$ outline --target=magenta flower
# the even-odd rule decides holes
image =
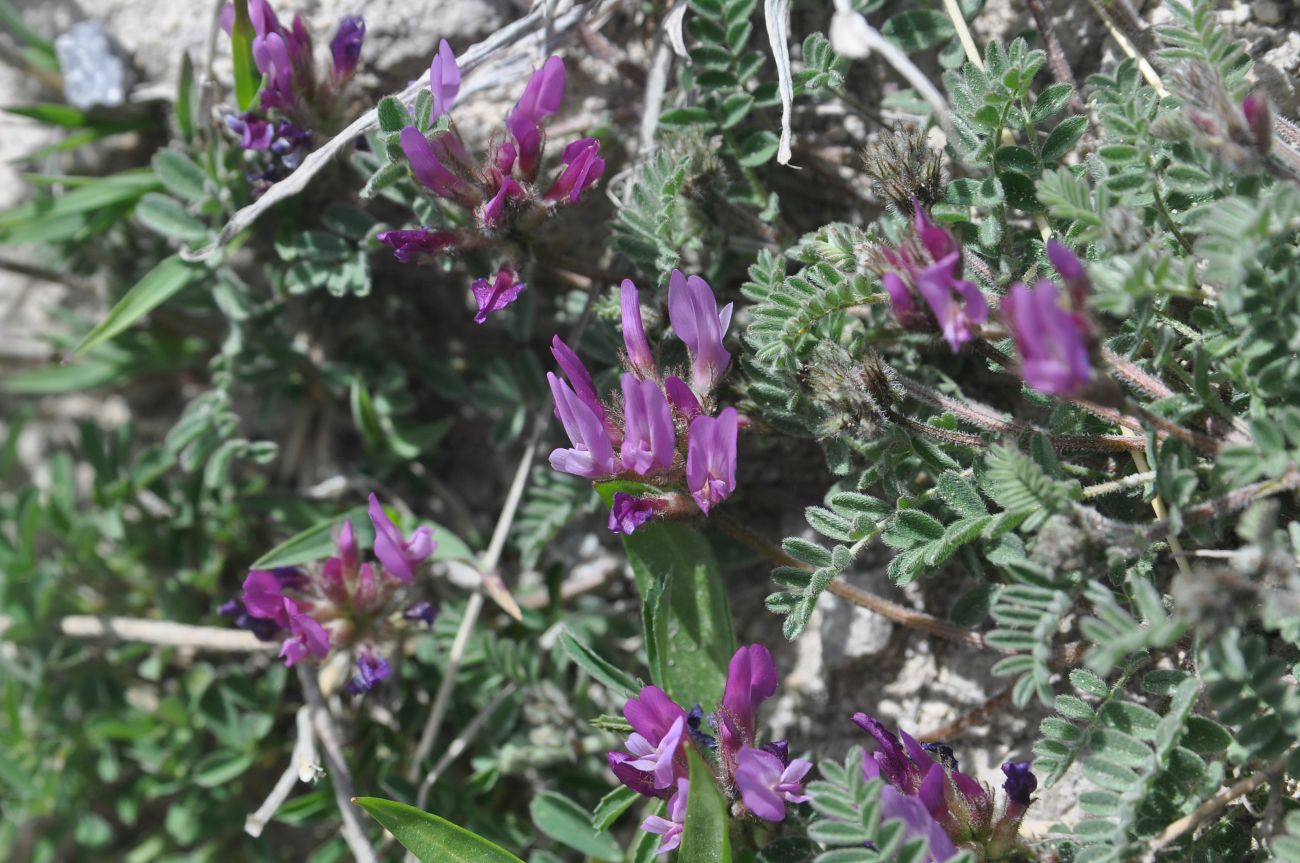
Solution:
[[[1050,262],[1057,272],[1067,289],[1072,306],[1072,311],[1086,331],[1090,333],[1091,329],[1085,318],[1088,298],[1091,293],[1091,284],[1086,269],[1074,252],[1062,244],[1053,239],[1046,244],[1046,253]]]
[[[1271,151],[1273,137],[1271,113],[1267,97],[1258,92],[1254,92],[1245,97],[1241,103],[1242,114],[1256,146],[1262,154],[1266,155]]]
[[[552,373],[547,373],[548,380],[554,400],[556,411],[572,444],[572,449],[556,448],[550,455],[550,464],[554,469],[590,479],[599,479],[617,474],[618,468],[610,437],[601,419],[585,401],[574,393],[567,384]]]
[[[667,507],[666,502],[652,498],[641,498],[622,492],[616,492],[613,497],[608,525],[611,532],[630,536],[637,529],[649,521],[660,511]]]
[[[927,852],[923,863],[942,863],[956,854],[956,847],[941,825],[934,819],[921,801],[915,797],[905,795],[891,785],[885,785],[880,792],[880,816],[883,821],[899,819],[905,824],[905,838],[924,838],[927,843]]]
[[[659,741],[654,744],[638,733],[631,734],[626,743],[627,750],[634,756],[634,760],[626,762],[628,767],[653,775],[655,789],[669,788],[673,783],[674,773],[674,761],[679,749],[685,729],[686,718],[682,716],[677,718]]]
[[[929,305],[940,328],[954,354],[973,337],[973,325],[986,322],[988,313],[987,301],[975,283],[955,277],[955,271],[960,262],[960,252],[953,252],[925,269],[916,279],[916,289]]]
[[[544,195],[545,200],[555,202],[568,198],[570,203],[576,203],[584,191],[593,184],[604,174],[605,162],[599,156],[599,142],[593,138],[583,138],[571,142],[566,148],[563,155],[564,169]]]
[[[245,150],[268,150],[275,138],[275,124],[253,112],[248,112],[242,115],[226,115],[226,122],[229,129],[236,134],[241,136],[240,147]]]
[[[735,470],[738,424],[738,414],[734,408],[728,407],[715,417],[699,416],[690,422],[686,474],[688,490],[703,513],[707,515],[711,508],[727,498],[735,490]]]
[[[557,56],[550,56],[541,69],[533,73],[517,103],[507,117],[506,124],[517,145],[518,165],[524,181],[532,182],[536,177],[540,161],[542,141],[541,123],[558,110],[563,100],[565,85],[565,68],[562,60]]]
[[[628,362],[640,377],[648,379],[656,377],[657,371],[655,362],[646,337],[642,317],[638,290],[632,281],[625,279],[621,284],[620,294],[621,322],[626,355]]]
[[[611,752],[607,754],[607,762],[618,779],[634,791],[647,796],[667,797],[674,778],[684,778],[688,775],[683,736],[688,719],[686,712],[657,687],[647,686],[642,689],[638,696],[627,700],[624,706],[624,716],[635,732],[628,740],[629,753]],[[663,779],[671,772],[669,782]]]
[[[1013,333],[1022,361],[1022,373],[1026,382],[1035,389],[1051,395],[1066,396],[1076,394],[1087,386],[1093,376],[1086,336],[1078,318],[1060,307],[1057,285],[1049,281],[1041,281],[1032,289],[1020,283],[1014,284],[1002,302],[1002,313]]]
[[[675,430],[671,409],[657,383],[651,380],[639,380],[635,375],[624,373],[621,378],[624,406],[624,434],[620,454],[624,469],[639,475],[647,475],[656,469],[671,470],[675,454]]]
[[[468,193],[468,189],[462,181],[438,160],[433,147],[423,133],[414,126],[407,126],[401,130],[399,140],[412,172],[419,183],[439,197],[461,201]]]
[[[551,351],[553,356],[571,385],[577,397],[601,420],[602,424],[606,424],[606,412],[596,393],[592,377],[578,356],[557,334],[552,340]],[[558,417],[558,401],[555,409]]]
[[[528,192],[520,183],[509,177],[504,177],[495,193],[483,206],[480,219],[484,229],[490,231],[498,230],[505,225],[511,205],[517,202],[527,200]]]
[[[472,284],[471,289],[479,308],[474,319],[477,324],[485,323],[489,314],[501,310],[513,303],[526,288],[524,283],[517,281],[516,272],[508,265],[503,265],[490,283],[486,278],[476,279]]]
[[[434,257],[459,245],[463,238],[455,231],[418,228],[414,229],[390,230],[379,233],[376,238],[379,242],[393,249],[394,257],[404,263],[429,263]]]
[[[360,16],[347,16],[341,19],[337,30],[330,43],[332,62],[331,75],[336,82],[345,80],[353,75],[358,65],[365,34],[365,22]]]
[[[668,804],[668,819],[653,814],[646,818],[641,825],[641,830],[663,836],[661,842],[655,852],[656,855],[667,853],[679,847],[684,827],[684,822],[689,794],[689,781],[686,777],[676,781],[676,790]]]
[[[283,642],[279,656],[284,659],[286,667],[291,667],[308,656],[323,658],[329,653],[329,636],[322,626],[308,614],[300,612],[298,604],[290,597],[282,597],[283,613],[287,619],[291,637]]]
[[[699,276],[686,277],[680,270],[674,269],[670,276],[668,299],[669,318],[675,332],[687,346],[692,362],[692,389],[703,398],[717,385],[730,362],[731,356],[723,346],[723,338],[729,326],[733,308],[730,303],[719,312],[712,288]]]
[[[431,528],[427,526],[420,527],[407,539],[399,528],[391,521],[381,505],[376,495],[372,493],[369,497],[368,515],[375,529],[374,552],[387,573],[402,582],[408,582],[412,579],[414,568],[430,556],[436,548]]]
[[[688,425],[698,416],[703,415],[703,410],[698,399],[688,385],[678,377],[668,376],[664,382],[665,391],[669,401]]]
[[[766,751],[746,746],[739,750],[734,778],[745,805],[758,817],[766,821],[778,822],[785,819],[785,802],[796,803],[806,802],[811,798],[803,793],[803,779],[812,767],[811,761],[795,758],[787,766],[777,756]]]
[[[292,108],[296,102],[293,84],[294,67],[285,38],[278,32],[270,32],[253,39],[252,50],[255,64],[264,77],[261,93],[261,105],[264,110]]]
[[[762,645],[755,644],[739,648],[730,660],[722,704],[717,717],[717,725],[722,743],[723,756],[731,765],[740,749],[754,745],[756,725],[756,712],[759,705],[774,694],[778,681],[778,673],[770,651]]]
[[[273,572],[261,570],[251,570],[245,578],[242,598],[244,606],[249,614],[255,617],[273,620],[282,628],[288,628],[289,620],[283,604],[282,586],[279,580]]]
[[[442,39],[439,44],[439,48],[431,63],[429,85],[433,97],[431,119],[436,119],[450,112],[458,94],[461,82],[461,75],[456,57],[446,39]]]

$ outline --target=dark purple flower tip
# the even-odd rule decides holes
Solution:
[[[656,513],[667,508],[666,502],[652,498],[639,498],[623,492],[615,492],[607,526],[612,532],[630,536],[633,532],[653,518]]]
[[[360,694],[368,692],[391,675],[391,666],[384,658],[375,651],[367,650],[360,654],[357,661],[356,673],[346,688],[349,694]]]
[[[1007,779],[1002,786],[1010,801],[1021,806],[1029,806],[1031,801],[1031,796],[1038,786],[1038,781],[1031,769],[1030,762],[1006,762],[1000,767]]]
[[[911,759],[897,736],[876,719],[860,711],[853,716],[853,721],[877,741],[876,752],[864,754],[864,773],[868,779],[883,777],[890,785],[900,788],[909,793],[915,793],[922,779],[919,766]]]
[[[760,747],[761,750],[777,757],[781,762],[783,767],[788,766],[790,762],[788,741],[784,740],[780,740],[770,742]]]
[[[240,136],[240,147],[245,150],[266,150],[271,148],[275,138],[275,125],[254,112],[248,112],[241,115],[226,115],[227,127],[234,133]]]
[[[526,288],[525,284],[517,280],[517,275],[511,266],[505,265],[500,268],[494,279],[490,282],[485,278],[476,279],[472,284],[471,288],[478,307],[474,320],[478,324],[485,323],[489,314],[505,308],[514,302]]]
[[[433,230],[426,228],[392,230],[381,232],[375,237],[379,242],[390,247],[398,260],[404,263],[428,263],[437,255],[454,249],[461,244],[462,238],[457,232],[445,230]]]
[[[242,603],[237,599],[233,598],[217,607],[217,614],[221,616],[233,617],[244,613],[244,609]]]
[[[627,762],[635,760],[633,756],[625,752],[607,752],[607,764],[620,782],[635,792],[644,796],[665,799],[671,796],[674,789],[670,787],[661,789],[655,789],[655,778],[653,773],[640,770],[631,766]]]
[[[931,743],[922,743],[921,748],[932,755],[946,768],[953,771],[959,771],[958,761],[951,746],[941,742],[933,742]]]
[[[332,74],[335,81],[340,81],[352,76],[358,65],[365,34],[365,22],[360,16],[348,16],[341,19],[337,31],[330,43],[332,58]]]
[[[711,718],[705,714],[702,705],[696,703],[687,714],[687,729],[697,747],[705,750],[716,749],[717,743],[716,737],[702,730],[707,726],[716,732]]]
[[[439,611],[427,601],[419,601],[407,607],[402,614],[403,618],[411,622],[419,621],[423,622],[427,627],[431,628]]]

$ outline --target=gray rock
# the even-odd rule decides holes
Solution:
[[[88,20],[73,25],[55,39],[55,47],[64,81],[64,95],[69,104],[77,108],[86,109],[98,106],[113,107],[124,103],[133,80],[131,69],[122,51],[104,25],[98,21]]]

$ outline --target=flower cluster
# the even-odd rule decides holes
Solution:
[[[959,278],[962,261],[961,247],[952,234],[932,221],[918,200],[913,199],[914,231],[898,248],[879,247],[879,259],[867,262],[879,275],[895,316],[901,325],[909,329],[928,330],[937,326],[954,353],[972,339],[974,325],[985,323],[988,316],[987,302],[976,283]],[[929,308],[929,316],[917,301],[917,294]]]
[[[643,795],[668,800],[668,818],[652,816],[643,821],[642,829],[663,836],[656,853],[673,851],[680,842],[690,784],[687,750],[691,748],[714,769],[719,786],[735,802],[733,813],[749,812],[761,819],[778,823],[785,818],[785,804],[807,802],[802,783],[812,764],[803,758],[790,759],[786,741],[775,741],[756,748],[756,712],[760,704],[774,694],[779,676],[770,652],[759,644],[740,647],[730,662],[721,706],[706,717],[699,704],[688,712],[656,686],[648,686],[624,704],[624,717],[634,730],[626,742],[626,751],[609,752],[606,759],[615,776],[628,787]]]
[[[1022,375],[1030,386],[1044,393],[1061,396],[1076,395],[1092,381],[1090,343],[1093,339],[1091,324],[1085,313],[1085,305],[1090,286],[1086,272],[1081,262],[1069,249],[1054,240],[1047,243],[1048,258],[1066,285],[1070,309],[1062,308],[1059,288],[1053,281],[1041,280],[1032,289],[1021,283],[1013,284],[1001,305],[1002,314],[1015,339],[1022,363]]]
[[[313,53],[312,39],[299,15],[295,15],[291,27],[283,26],[266,0],[248,0],[249,15],[254,34],[252,49],[254,64],[264,78],[260,93],[260,110],[226,117],[227,126],[239,137],[242,149],[264,152],[270,157],[266,168],[250,177],[256,192],[293,171],[313,146],[313,129],[331,120],[340,90],[357,70],[365,33],[364,20],[357,16],[343,17],[330,43],[331,62],[327,79],[319,80]],[[226,5],[220,18],[223,29],[230,35],[234,19],[234,6]]]
[[[347,691],[354,693],[367,692],[392,672],[378,645],[390,640],[393,626],[418,622],[431,626],[435,612],[427,601],[412,602],[408,594],[415,568],[432,554],[436,547],[430,527],[420,527],[408,538],[389,518],[375,496],[371,494],[368,514],[375,531],[374,553],[379,563],[362,562],[351,521],[344,521],[336,537],[336,553],[317,567],[250,571],[244,582],[241,598],[227,602],[219,611],[264,641],[283,640],[280,655],[288,667],[308,657],[324,659],[332,648],[352,649],[356,667]]]
[[[668,311],[673,330],[686,345],[690,359],[689,384],[675,373],[662,376],[646,339],[637,287],[628,279],[621,284],[621,305],[625,371],[621,376],[621,402],[608,406],[599,399],[591,376],[575,353],[557,336],[551,350],[567,381],[553,373],[547,373],[556,412],[571,442],[570,448],[557,448],[549,455],[552,468],[592,480],[620,478],[655,486],[655,493],[637,496],[623,492],[615,493],[608,527],[627,535],[657,515],[683,514],[696,508],[706,515],[734,491],[739,414],[730,406],[715,413],[714,392],[732,359],[722,343],[732,315],[731,303],[719,310],[711,287],[700,276],[687,276],[675,269],[669,278]],[[673,491],[683,486],[694,502],[693,509],[683,495]]]
[[[883,779],[879,808],[883,819],[903,819],[908,837],[924,837],[928,844],[927,861],[945,861],[961,848],[979,850],[979,859],[992,861],[1014,858],[1019,849],[1018,830],[1038,783],[1027,762],[1003,763],[1005,804],[995,808],[994,794],[986,785],[961,772],[950,747],[943,744],[922,744],[901,729],[897,737],[875,718],[859,712],[852,719],[877,741],[876,751],[864,754],[863,769],[866,780]]]
[[[506,118],[507,137],[493,139],[486,160],[472,159],[449,114],[460,88],[461,74],[451,47],[443,39],[430,67],[431,117],[435,130],[429,135],[412,124],[402,129],[397,139],[414,177],[430,194],[465,211],[464,227],[455,230],[423,228],[385,231],[377,236],[404,263],[424,263],[441,254],[479,248],[530,233],[560,206],[573,203],[602,176],[606,164],[599,154],[599,142],[592,138],[577,139],[564,147],[561,170],[548,184],[538,183],[545,140],[543,122],[559,110],[564,96],[566,71],[562,59],[553,55],[531,76],[518,101]],[[510,305],[525,288],[513,266],[506,262],[493,277],[476,278],[472,287],[478,308],[475,321],[482,324],[489,314]]]

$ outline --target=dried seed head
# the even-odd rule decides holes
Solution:
[[[868,142],[863,152],[864,173],[871,179],[873,192],[900,214],[909,218],[913,210],[913,199],[919,200],[926,210],[943,198],[943,175],[941,154],[927,146],[923,131],[897,126],[891,131],[880,133]]]

